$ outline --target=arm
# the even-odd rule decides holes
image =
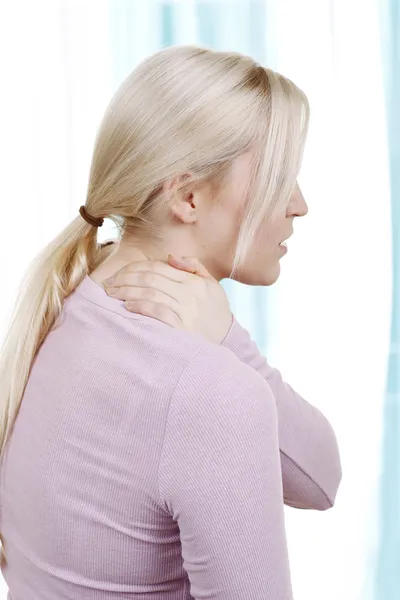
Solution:
[[[341,466],[336,437],[330,424],[320,411],[306,401],[283,381],[279,371],[270,367],[245,329],[234,319],[231,327],[222,345],[230,349],[241,361],[254,369],[269,385],[275,397],[278,415],[280,452],[285,503],[293,507],[324,510],[333,506],[337,491],[341,478]]]
[[[172,266],[159,261],[153,262],[132,263],[118,272],[112,283],[114,287],[111,295],[122,300],[130,300],[129,310],[157,318],[173,326],[197,332],[208,340],[231,350],[241,362],[253,369],[274,394],[278,416],[280,451],[284,499],[287,504],[301,508],[327,509],[333,505],[341,476],[340,460],[335,435],[329,423],[321,413],[302,398],[287,384],[283,381],[279,371],[270,367],[246,332],[232,317],[228,301],[221,285],[215,281],[197,260],[192,264],[171,257]],[[151,300],[156,289],[157,302],[141,302],[141,298],[147,297],[149,287],[153,287]],[[154,281],[149,283],[148,270],[154,270]],[[196,307],[195,314],[187,307]],[[190,275],[179,269],[189,270]],[[145,281],[141,276],[145,270]]]
[[[159,476],[160,504],[178,523],[182,548],[183,566],[188,575],[193,599],[224,600],[292,600],[292,596],[284,522],[283,501],[275,401],[268,385],[247,366],[217,346],[201,350],[187,365],[177,385],[171,402],[160,461]]]

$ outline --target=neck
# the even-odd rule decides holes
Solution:
[[[100,284],[106,279],[112,276],[116,272],[132,262],[137,262],[149,260],[160,260],[167,263],[168,254],[178,257],[183,256],[196,256],[203,262],[204,257],[199,256],[198,250],[191,244],[182,244],[177,238],[169,243],[157,244],[134,243],[132,239],[123,238],[121,241],[115,243],[113,249],[90,275],[93,280]]]

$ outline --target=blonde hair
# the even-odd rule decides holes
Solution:
[[[96,217],[111,218],[128,234],[158,236],[154,215],[165,200],[160,190],[162,183],[188,171],[194,175],[191,181],[221,181],[235,157],[255,148],[255,167],[251,190],[239,235],[232,272],[239,266],[261,221],[287,203],[298,176],[308,123],[308,103],[304,93],[285,77],[261,66],[249,57],[230,52],[220,52],[193,46],[174,46],[160,51],[140,64],[121,85],[110,102],[98,132],[93,154],[86,200],[87,212]],[[60,313],[65,300],[102,259],[96,228],[77,216],[39,256],[28,272],[0,358],[0,456],[2,456],[13,426],[36,354]]]

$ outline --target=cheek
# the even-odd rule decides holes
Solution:
[[[219,206],[219,210],[214,209],[205,223],[201,232],[201,244],[204,260],[206,260],[208,270],[218,279],[223,279],[229,276],[234,256],[237,240],[239,228],[239,222],[234,214],[224,211]]]
[[[205,236],[212,236],[216,246],[225,254],[231,252],[236,246],[241,220],[241,213],[240,208],[234,198],[229,202],[221,202],[217,203],[209,220]]]
[[[280,273],[280,261],[282,254],[280,253],[276,239],[276,231],[269,231],[265,228],[255,236],[248,253],[242,269],[238,274],[237,280],[248,285],[254,285],[269,286],[275,283],[279,277]]]
[[[237,224],[226,222],[220,224],[213,232],[215,241],[214,246],[214,259],[218,264],[220,269],[224,274],[225,278],[230,272],[234,259],[238,236],[238,229]]]
[[[248,254],[249,258],[254,262],[265,261],[271,258],[274,259],[277,255],[277,249],[278,243],[276,240],[276,231],[272,228],[265,226],[260,229],[254,237]]]
[[[203,238],[207,247],[218,248],[220,250],[227,249],[236,243],[239,228],[236,220],[230,216],[225,215],[227,214],[219,213],[221,214],[216,214],[208,221],[203,230]]]

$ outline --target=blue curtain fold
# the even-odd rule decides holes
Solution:
[[[382,5],[382,54],[383,58],[389,152],[392,218],[393,278],[391,332],[390,351],[388,361],[387,383],[384,407],[384,422],[382,456],[382,470],[380,494],[380,539],[375,588],[375,600],[398,600],[400,596],[400,3],[396,0],[387,0]]]

